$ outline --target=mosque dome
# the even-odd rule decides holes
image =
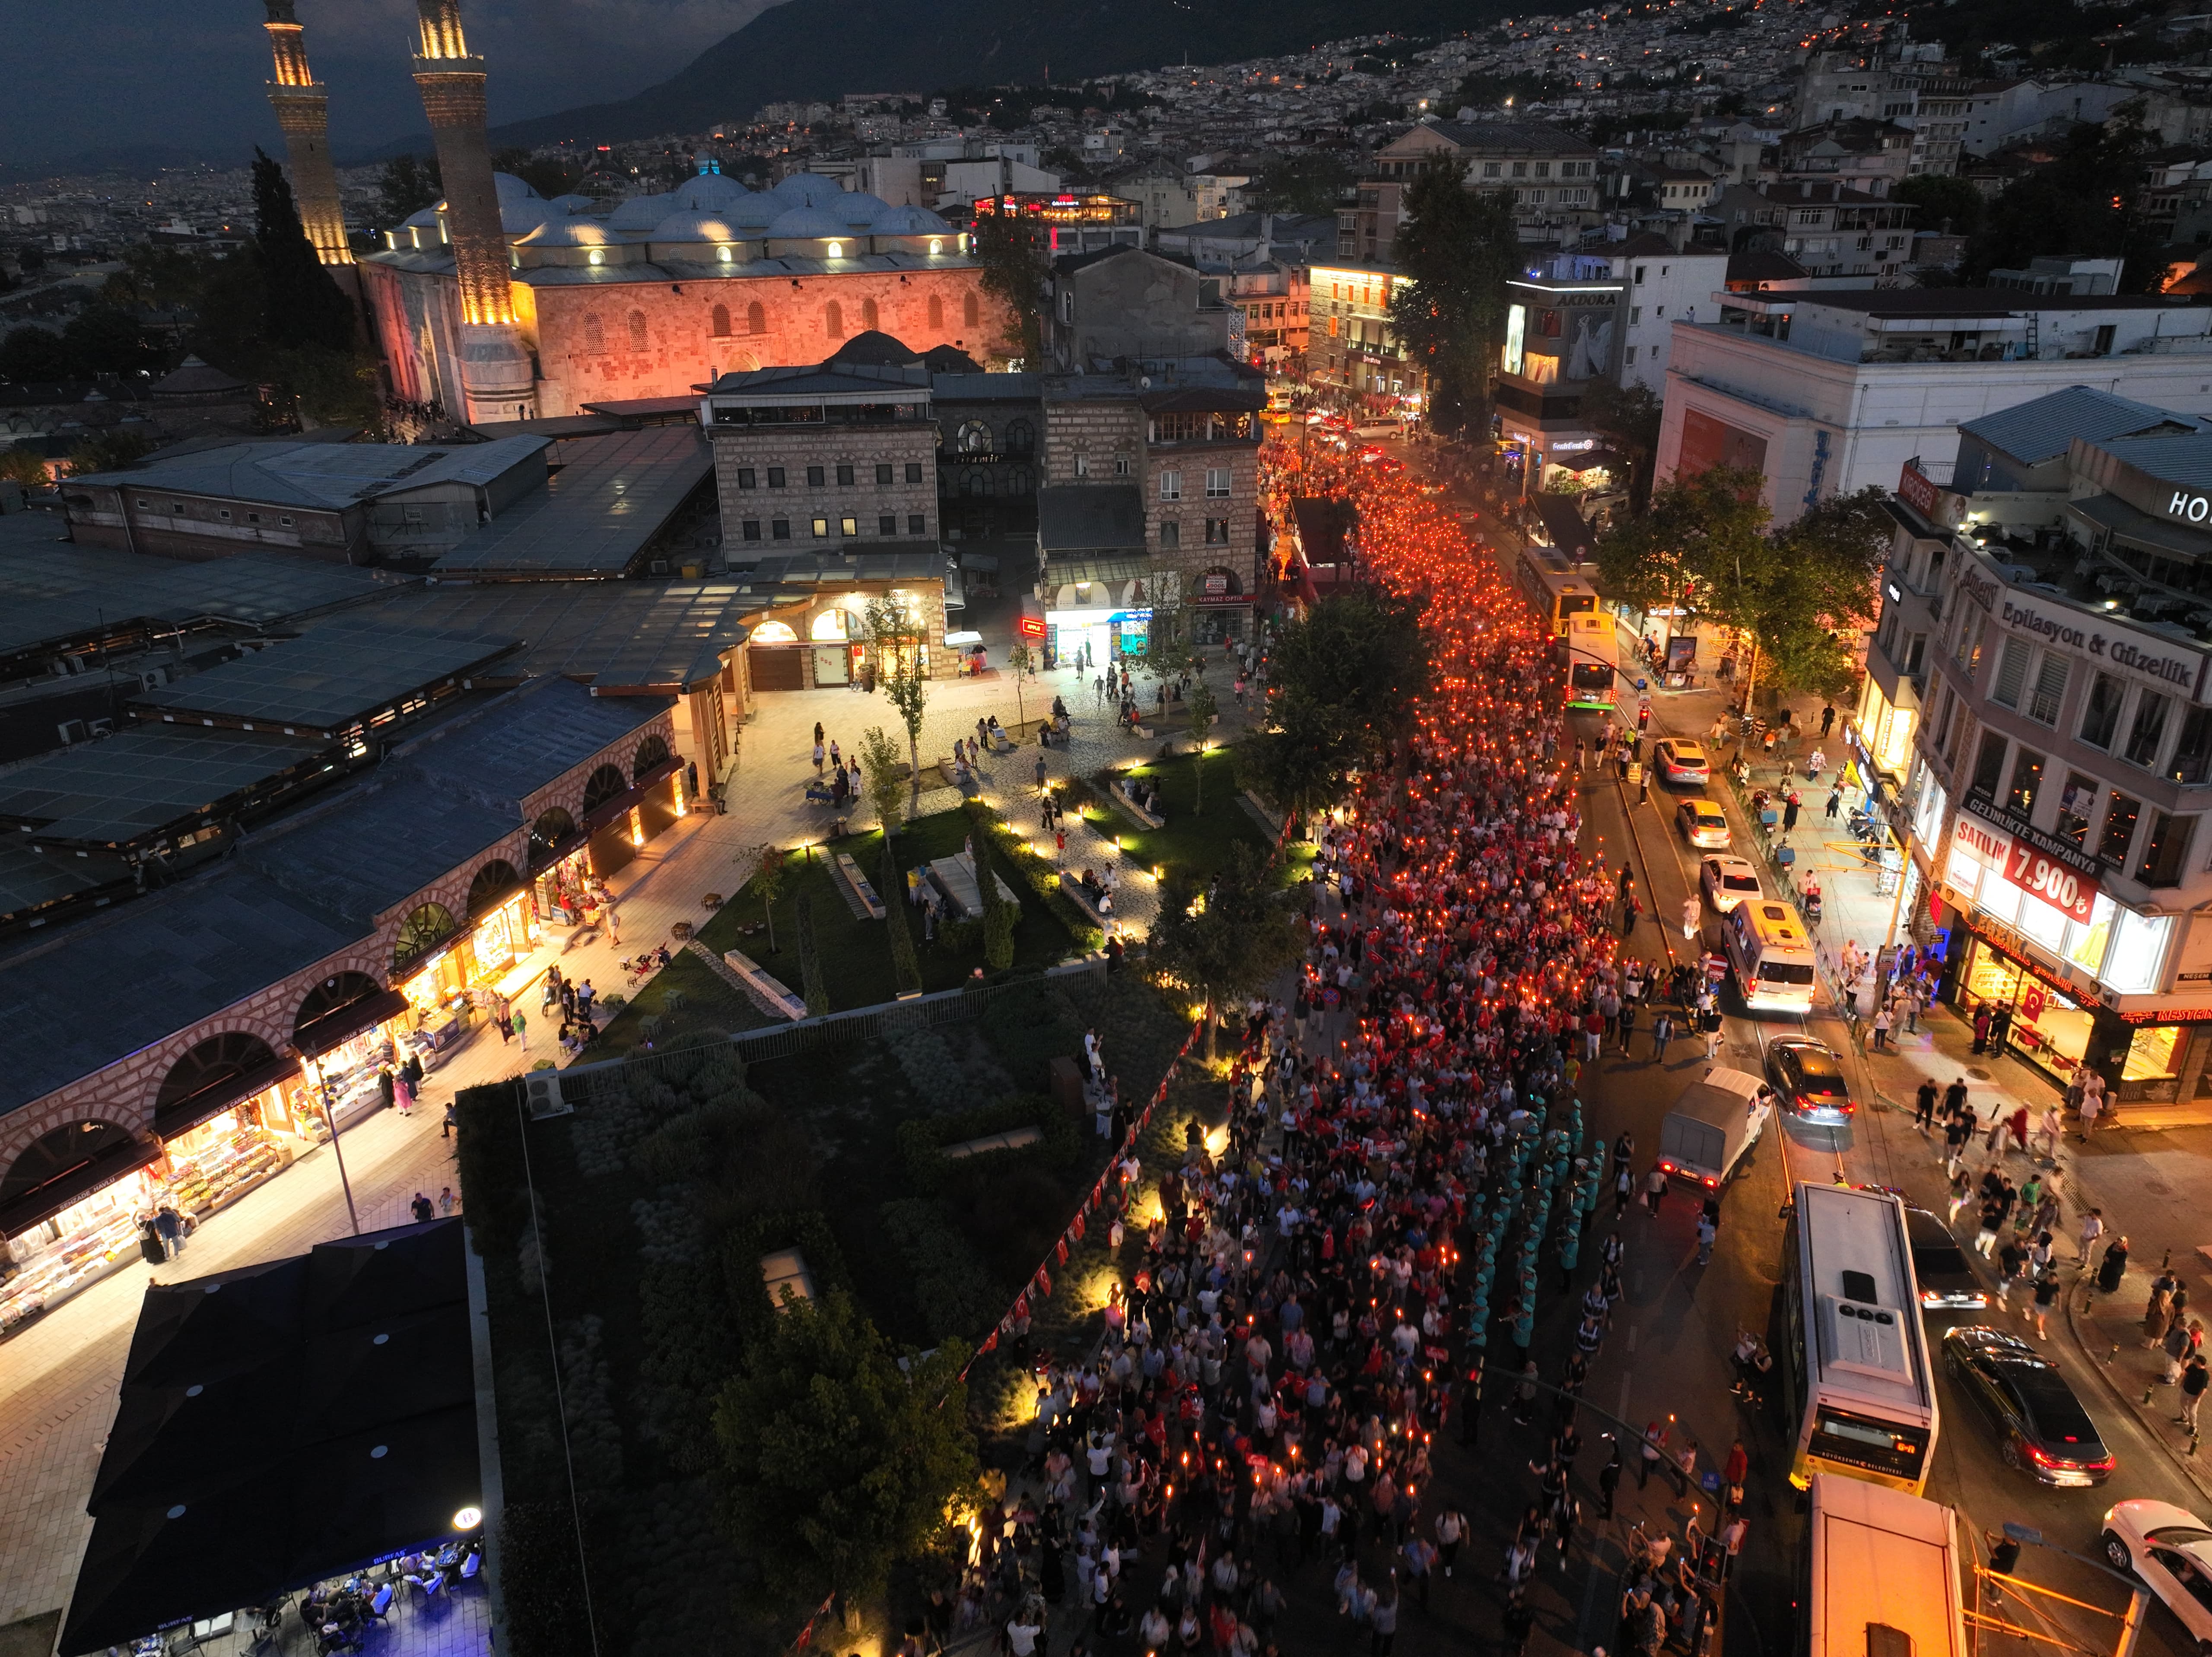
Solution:
[[[534,248],[561,247],[599,247],[617,245],[606,227],[589,219],[573,216],[549,221],[520,239],[518,246]]]
[[[720,209],[720,215],[726,222],[744,231],[763,232],[781,215],[790,209],[791,204],[778,197],[764,192],[747,192]]]
[[[726,208],[731,203],[751,193],[741,183],[723,174],[706,173],[693,176],[669,193],[678,210],[714,212]]]
[[[596,204],[592,197],[573,192],[554,197],[550,204],[573,215],[590,212]]]
[[[872,228],[880,216],[890,210],[887,203],[872,193],[862,191],[842,192],[834,199],[820,203],[821,209],[839,216],[850,227],[858,229]]]
[[[420,228],[432,229],[437,229],[446,206],[445,202],[441,200],[432,206],[419,210],[404,221],[402,228]]]
[[[511,201],[501,198],[501,216],[502,231],[508,236],[526,235],[550,222],[564,216],[552,209],[551,204],[533,195],[528,198]]]
[[[780,181],[770,192],[791,206],[833,206],[837,198],[848,193],[836,180],[811,173],[795,173]]]
[[[793,206],[777,216],[766,228],[770,238],[790,240],[844,239],[854,234],[851,228],[838,214],[822,207]]]
[[[608,228],[616,231],[649,232],[676,209],[672,196],[665,194],[649,194],[629,197],[617,204],[607,221]]]
[[[953,234],[951,227],[938,215],[924,208],[908,204],[886,208],[875,220],[873,228],[877,234],[900,236],[949,236]]]
[[[679,211],[668,216],[653,228],[649,240],[656,243],[683,244],[729,243],[742,240],[738,232],[718,215],[707,211]]]
[[[493,176],[499,200],[503,209],[517,202],[540,203],[543,199],[536,190],[526,181],[510,173],[495,173]]]

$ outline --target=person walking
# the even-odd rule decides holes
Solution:
[[[2092,1206],[2084,1212],[2078,1224],[2078,1238],[2077,1265],[2086,1268],[2094,1248],[2106,1230],[2100,1207]]]
[[[1616,1494],[1623,1471],[1620,1444],[1613,1434],[1606,1434],[1612,1445],[1609,1459],[1598,1475],[1597,1483],[1601,1498],[1600,1518],[1608,1520],[1613,1517]]]
[[[1698,1254],[1696,1262],[1701,1266],[1710,1264],[1713,1247],[1717,1236],[1717,1222],[1710,1212],[1700,1215],[1697,1226]]]
[[[1656,1219],[1660,1213],[1663,1199],[1668,1187],[1668,1177],[1665,1170],[1656,1162],[1645,1175],[1644,1187],[1645,1199],[1650,1215]]]
[[[510,1013],[510,1019],[520,1051],[528,1052],[527,1023],[524,1013],[518,1008]]]
[[[1932,1126],[1939,1090],[1932,1077],[1923,1077],[1916,1094],[1913,1125],[1924,1137]]]
[[[2080,1131],[2078,1139],[2086,1144],[2095,1130],[2097,1120],[2102,1108],[2102,1088],[2099,1087],[2093,1090],[2085,1086],[2079,1108]]]
[[[410,1213],[416,1223],[427,1223],[435,1217],[435,1209],[431,1200],[423,1192],[416,1191],[410,1205]]]
[[[1644,1440],[1639,1448],[1638,1477],[1640,1491],[1647,1489],[1651,1474],[1662,1466],[1668,1429],[1662,1423],[1654,1419],[1648,1424]]]
[[[1877,1009],[1872,1024],[1874,1049],[1878,1053],[1887,1050],[1889,1035],[1893,1024],[1893,1019],[1889,1002],[1886,997]]]
[[[2209,1368],[2204,1356],[2199,1351],[2191,1354],[2187,1360],[2179,1380],[2180,1411],[2174,1419],[2187,1429],[2195,1435],[2198,1409],[2208,1385],[2212,1385],[2212,1368]]]
[[[2023,1318],[2033,1320],[2039,1339],[2048,1342],[2047,1320],[2059,1296],[2060,1282],[2055,1264],[2046,1263],[2036,1277],[2031,1306],[2023,1308]]]
[[[1702,913],[1701,900],[1694,893],[1684,899],[1681,910],[1683,935],[1686,941],[1694,941]]]

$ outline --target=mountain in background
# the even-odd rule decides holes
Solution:
[[[237,154],[227,155],[210,150],[150,144],[87,149],[58,156],[41,163],[0,161],[0,185],[67,176],[94,176],[112,173],[149,178],[167,169],[207,167],[223,169],[244,167],[251,160],[250,147]]]
[[[1048,66],[1055,85],[1188,60],[1206,64],[1304,51],[1324,41],[1386,32],[1425,36],[1457,33],[1510,14],[1505,0],[786,0],[705,52],[676,76],[632,97],[501,125],[489,134],[495,148],[577,141],[614,143],[744,121],[773,100],[834,100],[848,92],[925,93],[948,87],[1042,83]],[[423,137],[390,147],[387,154],[428,148]]]

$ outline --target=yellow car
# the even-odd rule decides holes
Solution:
[[[1677,825],[1686,843],[1699,849],[1724,850],[1731,845],[1731,833],[1721,808],[1709,799],[1698,798],[1682,801],[1677,810]]]

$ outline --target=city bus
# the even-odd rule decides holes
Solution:
[[[1955,1516],[1948,1506],[1825,1472],[1810,1481],[1810,1521],[1798,1559],[1799,1651],[1807,1657],[1965,1657],[1969,1649],[1965,1624]]]
[[[1522,552],[1517,574],[1526,596],[1555,635],[1565,636],[1571,617],[1598,611],[1599,603],[1595,589],[1589,580],[1547,558],[1540,550],[1531,548]]]
[[[1902,1199],[1883,1192],[1800,1181],[1787,1216],[1771,1344],[1784,1384],[1780,1392],[1784,1428],[1795,1433],[1790,1481],[1802,1490],[1819,1474],[1830,1473],[1921,1496],[1930,1469],[1938,1428],[1937,1407]]]
[[[1811,1011],[1815,978],[1815,958],[1811,942],[1793,905],[1764,899],[1740,903],[1723,915],[1721,925],[1725,954],[1747,1011],[1804,1014]]]
[[[1619,649],[1618,636],[1613,615],[1601,610],[1570,614],[1563,635],[1566,648],[1565,704],[1568,709],[1608,712],[1615,708]]]

